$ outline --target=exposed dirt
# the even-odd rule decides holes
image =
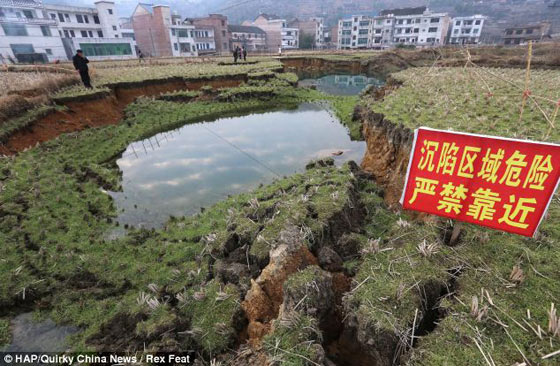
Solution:
[[[53,139],[62,134],[79,131],[87,128],[104,126],[118,123],[123,117],[123,112],[127,105],[135,101],[138,97],[147,96],[155,96],[165,93],[182,90],[198,90],[205,86],[210,86],[214,88],[225,88],[238,86],[247,79],[247,75],[240,74],[229,77],[203,78],[188,80],[167,80],[163,81],[131,84],[114,87],[113,93],[94,98],[77,98],[63,103],[67,110],[57,110],[39,119],[29,127],[20,130],[11,135],[4,144],[0,144],[0,154],[11,155],[40,143]]]

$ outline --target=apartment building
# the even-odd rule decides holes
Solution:
[[[190,57],[198,55],[196,43],[194,37],[195,26],[187,22],[183,22],[181,16],[177,14],[172,14],[169,6],[161,5],[138,4],[133,13],[131,18],[137,45],[139,50],[146,56],[159,57],[164,57],[179,56]]]
[[[58,60],[67,60],[67,55],[61,39],[58,33],[57,21],[44,14],[42,1],[32,0],[19,0],[15,1],[7,0],[0,0],[0,63],[31,62],[50,62]]]
[[[228,29],[228,20],[226,16],[219,14],[211,14],[207,17],[199,18],[193,18],[192,23],[195,27],[206,28],[212,28],[214,36],[215,47],[215,51],[219,53],[226,53],[231,51],[230,46],[231,41],[230,36]]]
[[[192,31],[195,45],[198,55],[211,54],[216,53],[216,45],[214,29],[213,27],[194,27],[196,28]]]
[[[531,24],[520,26],[507,27],[504,31],[503,41],[505,45],[517,45],[526,43],[529,41],[534,41],[536,42],[551,38],[551,25],[548,21],[536,24]]]
[[[134,40],[127,37],[123,38],[119,25],[119,20],[114,1],[96,1],[93,7],[83,7],[63,5],[45,4],[43,10],[47,17],[57,22],[57,31],[62,40],[68,58],[71,58],[77,49],[82,49],[87,58],[96,59],[121,58],[131,58],[136,56]]]
[[[280,18],[277,16],[266,14],[261,14],[252,22],[244,22],[243,25],[260,27],[266,34],[267,50],[274,50],[287,48],[288,49],[299,48],[299,30],[296,28],[289,28],[285,19]]]
[[[472,15],[474,16],[460,17],[456,17],[451,20],[451,30],[449,38],[449,43],[462,45],[467,44],[479,44],[484,24],[487,18],[482,15]]]
[[[450,18],[447,13],[434,13],[424,7],[408,8],[383,10],[378,16],[372,17],[355,15],[351,18],[340,20],[338,28],[338,49],[386,48],[398,45],[411,45],[423,47],[442,45],[446,43],[450,22]]]
[[[340,20],[338,26],[338,49],[363,49],[370,48],[371,44],[371,35],[373,18],[371,17],[359,15],[356,15],[351,18]]]
[[[228,32],[230,33],[231,45],[231,49],[240,48],[244,47],[249,51],[260,51],[266,49],[266,32],[259,28],[254,26],[232,25],[228,25]]]
[[[315,48],[325,48],[325,35],[324,22],[323,18],[318,17],[314,17],[307,20],[303,20],[295,19],[289,22],[288,25],[291,28],[297,28],[301,36],[306,35],[313,37],[313,42],[312,46]]]

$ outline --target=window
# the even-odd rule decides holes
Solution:
[[[87,15],[82,16],[84,17],[84,22],[89,24],[89,19]]]
[[[460,26],[461,25],[461,21],[456,21],[456,26]]]
[[[100,21],[98,16],[96,15],[94,15],[93,18],[95,24],[100,24]]]
[[[512,35],[513,33],[513,31],[511,30],[507,30],[506,33],[508,35]]]
[[[473,21],[471,20],[463,22],[466,24],[464,25],[472,25]]]
[[[358,44],[361,45],[367,44],[368,39],[366,38],[359,38],[358,40]]]
[[[111,15],[113,15],[113,10],[112,9],[108,9],[108,13]]]
[[[28,33],[26,28],[25,25],[18,24],[4,23],[2,25],[4,32],[6,36],[28,36]]]
[[[51,19],[56,20],[56,14],[52,13],[50,13],[50,15]]]
[[[46,54],[49,55],[53,55],[52,49],[47,49],[49,48],[45,49]]]
[[[511,40],[507,39],[506,41],[505,39],[505,44],[507,45],[511,44]]]
[[[112,27],[115,32],[117,29],[117,28],[114,24]]]
[[[84,38],[87,38],[88,36],[88,35],[87,31],[82,30],[81,32],[81,36]]]
[[[476,20],[475,23],[475,25],[480,25],[481,24],[481,20]]]
[[[438,28],[436,27],[432,27],[428,29],[428,32],[437,32]]]
[[[84,23],[84,21],[82,15],[78,14],[77,13],[76,18],[78,23]]]
[[[369,26],[369,21],[360,21],[359,26],[361,27],[365,27]]]
[[[454,29],[454,32],[452,33],[457,34],[459,33],[459,29]]]
[[[50,27],[46,26],[42,26],[40,27],[42,32],[43,36],[49,37],[52,36],[51,32]]]
[[[527,29],[526,34],[533,34],[533,31],[535,30],[531,29]]]
[[[172,36],[175,36],[176,35],[176,31],[173,27],[171,30],[172,34]]]
[[[440,22],[440,18],[431,18],[430,21],[430,23],[438,23]]]
[[[114,38],[119,38],[119,36],[120,35],[116,34],[115,33]]]
[[[132,55],[132,51],[131,47],[129,43],[80,43],[80,47],[83,51],[86,56],[102,56],[125,55]]]
[[[69,33],[70,31],[70,36],[73,38],[75,38],[75,34],[74,30],[70,30]]]
[[[478,34],[479,30],[480,29],[475,28],[474,30],[473,28],[473,34]]]
[[[414,31],[414,33],[419,33],[419,28],[415,28]]]
[[[389,18],[386,22],[387,24],[391,24],[391,20]]]
[[[93,32],[92,31],[88,31],[88,34],[90,38],[93,38]]]
[[[65,38],[70,38],[69,32],[66,30],[64,30],[64,34]]]
[[[32,44],[10,44],[10,46],[14,55],[23,54],[30,54],[35,52]]]
[[[62,13],[58,13],[58,17],[60,22],[65,22],[64,15]]]
[[[359,32],[360,35],[368,34],[368,29],[360,29]]]
[[[31,10],[23,10],[23,15],[24,13],[25,18],[29,19],[33,19],[34,18],[33,13]]]
[[[100,29],[98,32],[97,30],[98,36],[99,38],[103,38],[103,33]]]
[[[523,32],[523,30],[521,29],[518,30],[517,29],[515,33],[518,35],[522,34]]]
[[[177,52],[178,50],[178,44],[176,43],[174,43],[174,48]]]
[[[65,12],[64,16],[66,21],[69,22],[71,21],[70,18],[69,14],[66,14]]]
[[[224,30],[222,30],[222,36],[225,37],[226,35],[226,31]]]

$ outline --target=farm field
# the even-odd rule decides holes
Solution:
[[[162,60],[160,64],[93,63],[93,90],[86,90],[62,72],[42,77],[25,70],[21,85],[0,72],[0,82],[10,89],[0,99],[17,96],[23,110],[5,115],[0,123],[0,197],[0,314],[0,351],[27,343],[77,351],[150,352],[194,349],[198,365],[385,365],[430,366],[557,365],[560,359],[560,322],[557,311],[560,295],[560,202],[556,194],[537,237],[528,239],[464,223],[457,242],[449,242],[454,222],[406,213],[390,202],[390,187],[377,176],[367,157],[374,143],[393,153],[372,158],[394,160],[400,148],[389,133],[375,133],[367,128],[366,112],[380,113],[394,128],[413,129],[420,126],[560,143],[558,108],[560,73],[549,48],[538,46],[529,86],[531,92],[521,119],[519,110],[524,88],[523,54],[508,50],[474,49],[470,57],[481,65],[464,67],[465,53],[457,50],[376,52],[344,54],[300,54],[281,59],[261,57],[248,64],[232,65],[224,58],[185,63]],[[379,85],[355,87],[354,95],[326,95],[311,84],[298,87],[299,75],[368,75]],[[148,197],[162,191],[172,198],[173,210],[148,211]],[[27,85],[52,80],[40,101],[24,93]],[[242,187],[239,177],[266,175],[267,179]],[[193,195],[213,203],[195,206],[185,204]],[[36,330],[48,328],[53,338],[48,342]],[[301,152],[289,143],[301,145],[309,141]],[[255,134],[259,120],[266,128]],[[154,225],[141,225],[153,215]],[[307,124],[321,130],[314,134]]]

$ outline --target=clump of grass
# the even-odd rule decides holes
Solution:
[[[11,340],[10,323],[8,319],[6,319],[2,318],[1,320],[0,318],[0,349],[9,344]]]

